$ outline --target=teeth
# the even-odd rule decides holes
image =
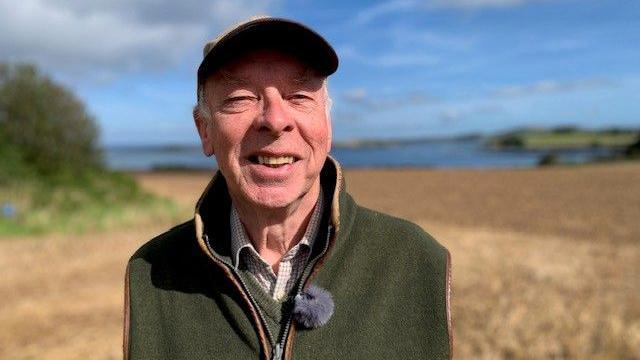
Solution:
[[[279,165],[290,164],[294,162],[294,158],[291,156],[274,157],[262,156],[258,156],[258,163],[264,165]]]

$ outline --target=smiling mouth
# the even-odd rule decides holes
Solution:
[[[269,156],[257,155],[255,156],[250,156],[249,159],[252,163],[262,165],[273,168],[276,168],[294,163],[297,159],[292,156]]]

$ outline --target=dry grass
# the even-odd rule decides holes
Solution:
[[[640,165],[607,165],[594,167],[485,171],[457,170],[408,170],[404,171],[362,170],[347,172],[348,187],[362,204],[413,219],[426,228],[451,250],[454,263],[453,311],[456,341],[455,358],[587,358],[640,359],[640,279],[637,269],[640,257]],[[0,297],[0,358],[77,359],[120,357],[123,271],[127,258],[141,243],[170,225],[157,224],[133,230],[67,237],[57,236],[34,239],[3,239],[0,243]],[[190,208],[208,180],[208,174],[141,174],[136,176],[146,188],[171,197]]]
[[[95,358],[114,359],[122,357],[119,345],[122,328],[122,313],[124,268],[128,258],[142,241],[164,230],[165,226],[122,232],[114,231],[107,233],[89,235],[59,236],[29,240],[10,240],[0,242],[0,272],[3,276],[0,285],[0,295],[2,302],[0,309],[0,359],[84,359]]]
[[[572,359],[640,359],[640,283],[636,266],[640,263],[640,245],[631,243],[589,242],[553,236],[535,236],[514,232],[499,232],[488,230],[467,230],[424,224],[451,250],[453,258],[453,308],[456,342],[455,353],[459,359],[529,359],[533,358]]]
[[[588,241],[640,241],[640,165],[636,163],[514,170],[406,170],[402,171],[382,170],[360,170],[348,172],[348,188],[358,200],[370,207],[418,221],[424,220],[460,227],[485,228],[516,231],[534,234],[554,235]]]

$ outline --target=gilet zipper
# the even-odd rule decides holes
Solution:
[[[299,294],[311,273],[317,262],[325,255],[328,248],[332,229],[332,225],[329,225],[323,251],[314,259],[313,263],[307,264],[303,273],[300,279],[296,285],[296,290],[294,293],[294,298]],[[293,311],[291,309],[287,315],[288,319],[285,323],[285,328],[278,342],[272,352],[272,360],[283,360],[284,351],[286,344],[286,340],[291,327]]]
[[[261,323],[259,324],[265,331],[269,339],[269,342],[273,344],[275,339],[269,328],[266,324],[265,318],[243,279],[239,275],[233,266],[226,263],[223,259],[219,257],[210,245],[208,234],[203,234],[204,241],[211,255],[228,268],[232,272],[250,301],[251,305],[257,313]],[[285,315],[289,318],[285,323],[285,328],[278,340],[273,347],[271,353],[271,360],[282,360],[283,358],[286,340],[292,323],[292,309]],[[299,282],[297,283],[294,297],[298,295],[307,279],[318,261],[325,255],[328,248],[332,229],[332,225],[329,225],[323,251],[316,258],[313,263],[307,264]]]

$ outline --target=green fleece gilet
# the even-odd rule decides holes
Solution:
[[[302,280],[305,288],[311,283],[330,291],[336,308],[327,325],[311,330],[298,329],[292,322],[284,353],[284,359],[441,359],[451,358],[451,331],[449,305],[449,256],[447,250],[415,224],[358,206],[345,191],[339,166],[333,159],[328,159],[321,176],[327,203],[332,205],[323,218],[319,240],[315,242],[311,258],[320,259],[309,267]],[[257,288],[244,286],[240,276],[230,265],[229,197],[224,179],[219,173],[207,188],[197,206],[195,219],[178,226],[148,242],[135,253],[129,262],[126,274],[124,348],[125,358],[137,359],[270,359],[277,335],[271,334],[280,328],[275,319],[267,319],[251,294]]]

